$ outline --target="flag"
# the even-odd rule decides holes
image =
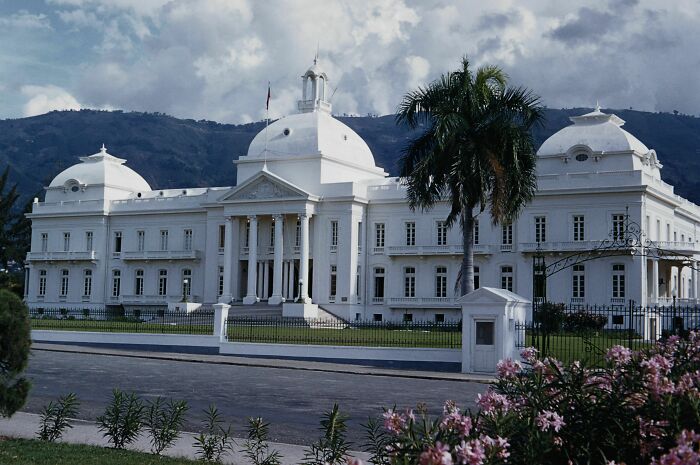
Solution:
[[[269,105],[271,97],[271,93],[270,84],[268,81],[268,90],[266,104],[266,110],[269,110]]]

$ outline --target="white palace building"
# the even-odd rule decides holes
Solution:
[[[451,320],[461,318],[455,286],[462,252],[460,228],[446,229],[447,204],[426,212],[409,210],[403,185],[376,165],[371,150],[358,134],[331,115],[327,75],[315,64],[303,76],[299,113],[278,119],[254,138],[246,155],[237,160],[236,186],[155,190],[122,160],[103,149],[57,175],[46,189],[45,201],[33,204],[31,250],[27,256],[26,301],[33,308],[95,309],[118,305],[127,307],[164,306],[184,299],[208,307],[220,301],[265,310],[301,307],[303,315],[314,316],[317,307],[342,318],[385,320]],[[547,139],[538,151],[538,194],[513,225],[494,226],[486,213],[479,214],[475,240],[476,285],[506,288],[529,298],[532,294],[533,255],[540,246],[548,263],[569,254],[594,249],[628,218],[641,226],[646,236],[664,249],[692,256],[698,254],[700,234],[700,207],[675,194],[673,187],[662,181],[656,153],[622,128],[624,120],[597,110],[571,119],[573,123]],[[674,256],[626,255],[594,259],[566,269],[548,278],[548,296],[553,302],[624,305],[631,299],[638,305],[666,304],[670,298],[694,300],[699,295],[696,272]]]

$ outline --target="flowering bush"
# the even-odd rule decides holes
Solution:
[[[618,345],[607,351],[605,368],[592,369],[575,362],[565,367],[556,359],[538,357],[536,349],[528,348],[521,353],[525,365],[511,359],[499,362],[497,382],[477,398],[478,410],[462,412],[454,402],[446,402],[441,415],[432,418],[422,406],[415,411],[387,410],[383,416],[383,429],[376,422],[368,424],[368,450],[375,465],[532,464],[673,464],[700,463],[700,333],[690,333],[687,339],[672,337],[644,351],[634,352]]]

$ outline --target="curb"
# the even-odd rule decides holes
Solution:
[[[348,364],[336,364],[328,362],[308,361],[292,359],[271,359],[251,358],[221,355],[186,354],[169,352],[159,353],[155,352],[59,344],[33,343],[32,350],[39,351],[109,356],[195,363],[205,363],[223,365],[256,367],[263,368],[297,370],[349,374],[354,375],[377,376],[417,379],[483,383],[489,384],[495,381],[494,377],[486,375],[475,375],[459,373],[426,372],[364,366]]]

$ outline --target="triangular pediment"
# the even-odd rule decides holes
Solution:
[[[295,200],[308,199],[312,197],[310,194],[285,180],[265,170],[247,180],[242,184],[233,188],[220,198],[219,202],[244,201],[286,200]]]

